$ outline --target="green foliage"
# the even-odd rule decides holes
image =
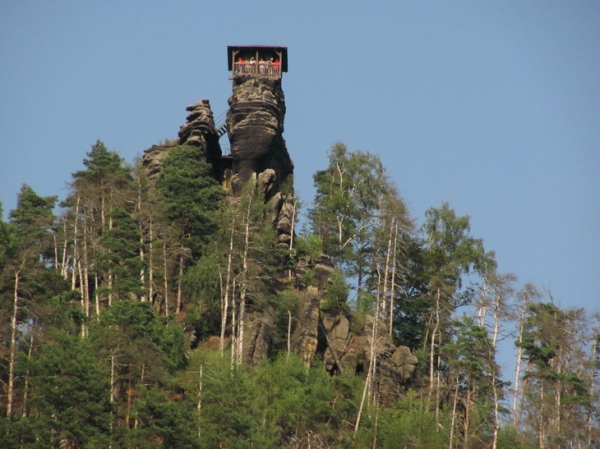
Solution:
[[[28,185],[24,184],[18,196],[17,208],[9,213],[10,222],[14,226],[15,236],[22,248],[29,247],[35,247],[37,255],[49,256],[49,238],[53,229],[55,217],[54,218],[53,210],[58,199],[58,196],[41,197]]]
[[[192,327],[198,340],[202,340],[211,335],[215,335],[219,333],[219,329],[221,317],[221,291],[222,275],[219,268],[220,261],[216,254],[208,254],[200,258],[193,266],[188,269],[183,281],[183,286],[184,292],[191,302],[192,306],[187,309],[187,324]]]
[[[109,216],[112,220],[112,226],[104,232],[99,241],[104,250],[99,256],[98,261],[99,268],[109,273],[113,281],[111,286],[107,286],[103,290],[113,292],[115,299],[127,299],[133,296],[141,297],[144,293],[140,273],[145,266],[144,261],[140,259],[140,250],[144,248],[138,227],[129,213],[122,209],[116,208],[111,211]]]
[[[350,290],[349,286],[346,282],[344,275],[340,270],[335,270],[331,275],[327,284],[325,287],[325,300],[322,306],[322,310],[334,314],[343,313],[341,312],[349,313],[349,308],[347,302],[348,295]]]
[[[383,166],[377,156],[359,151],[349,152],[345,144],[337,143],[329,150],[329,165],[326,170],[317,171],[313,177],[316,193],[313,209],[308,210],[314,233],[322,239],[323,245],[322,251],[345,265],[354,260],[361,242],[366,237],[368,224],[371,219],[381,197],[388,193]]]
[[[426,220],[421,230],[426,248],[425,259],[431,273],[430,290],[450,288],[452,292],[462,287],[462,276],[469,274],[474,269],[480,272],[489,267],[494,265],[493,253],[486,253],[483,246],[483,240],[470,237],[470,220],[468,216],[458,217],[448,203],[443,203],[440,208],[430,208],[425,212]]]
[[[250,373],[244,369],[231,370],[229,358],[221,358],[218,353],[200,353],[194,366],[195,384],[202,380],[202,405],[200,413],[200,447],[233,447],[237,448],[270,447],[267,443],[269,436],[262,432],[257,421],[255,404],[258,392],[251,379]],[[200,365],[203,373],[201,380],[199,376]]]
[[[86,166],[86,170],[74,172],[73,177],[76,182],[87,182],[95,184],[100,184],[104,186],[112,182],[122,182],[121,180],[130,178],[129,170],[124,165],[124,160],[117,152],[109,151],[102,141],[98,140],[92,147],[91,151],[87,153],[87,158],[83,160],[83,164]]]
[[[507,425],[501,428],[498,437],[497,449],[533,449],[537,448],[537,444],[531,440],[528,435],[519,435],[513,427]]]
[[[53,342],[41,346],[35,357],[28,362],[28,369],[30,373],[31,394],[30,399],[30,416],[35,418],[35,424],[28,428],[34,433],[29,437],[40,447],[58,447],[60,441],[67,440],[77,447],[83,447],[101,444],[106,446],[108,442],[110,415],[111,410],[108,393],[109,389],[108,379],[97,360],[90,343],[78,337],[55,332]]]
[[[158,448],[168,447],[190,449],[201,447],[198,437],[198,422],[197,415],[194,411],[194,405],[190,399],[174,394],[170,398],[166,391],[155,388],[142,387],[139,391],[134,410],[135,415],[140,424],[125,435],[125,444],[129,447]]]
[[[157,381],[166,378],[161,369],[167,369],[173,372],[184,368],[187,364],[185,339],[182,328],[171,319],[156,316],[150,304],[127,300],[117,301],[101,315],[101,321],[92,329],[93,333],[92,337],[98,345],[108,350],[117,350],[123,352],[137,366],[136,370],[147,369],[146,376],[154,375]]]
[[[425,448],[447,448],[449,440],[450,418],[447,412],[443,412],[439,418],[440,424],[437,424],[435,414],[425,408],[421,400],[413,393],[409,393],[403,400],[398,402],[393,408],[381,411],[379,422],[378,447],[391,449],[396,448],[412,448],[416,449]]]
[[[298,292],[288,287],[289,253],[276,247],[270,208],[257,184],[247,183],[236,198],[226,198],[199,148],[173,145],[155,187],[139,163],[134,178],[122,158],[98,140],[84,160],[85,169],[73,174],[72,192],[64,205],[69,208],[59,221],[54,215],[56,196],[41,197],[25,184],[7,224],[0,218],[0,403],[6,411],[10,377],[12,406],[11,418],[0,418],[1,447],[223,447],[240,448],[301,447],[375,447],[389,448],[488,447],[492,442],[494,400],[503,400],[503,387],[488,331],[469,317],[456,320],[457,310],[477,297],[477,285],[463,285],[475,274],[490,281],[496,267],[493,253],[484,251],[483,240],[471,236],[469,216],[459,216],[446,204],[428,210],[420,234],[413,234],[403,201],[388,180],[380,158],[365,152],[351,152],[341,143],[330,148],[328,167],[315,173],[316,199],[309,213],[311,231],[295,240],[296,255],[317,260],[323,252],[334,257],[337,268],[324,288],[322,312],[349,315],[348,294],[355,290],[351,328],[355,337],[363,330],[367,315],[373,315],[376,298],[387,305],[394,299],[394,343],[409,345],[419,360],[415,380],[404,398],[377,405],[376,390],[363,410],[357,434],[354,430],[365,379],[350,372],[332,378],[317,359],[310,367],[287,347],[288,335],[298,334]],[[547,448],[597,444],[597,341],[582,310],[564,310],[551,303],[539,303],[525,309],[520,347],[526,364],[523,421],[518,431],[510,426],[501,427],[497,447],[528,449],[543,441]],[[257,366],[234,366],[229,354],[208,351],[205,339],[220,332],[225,287],[229,286],[229,319],[233,301],[239,313],[242,293],[246,314],[268,319],[274,351]],[[176,316],[159,316],[161,305],[179,286],[180,279],[185,306]],[[309,269],[303,278],[306,286],[317,285],[316,273]],[[292,195],[292,176],[281,184],[282,195]],[[378,377],[386,374],[378,363],[374,385],[385,385]],[[432,389],[425,386],[428,368],[433,366]],[[98,297],[98,316],[89,317]],[[225,336],[231,335],[231,321],[226,322]],[[361,351],[359,365],[368,364]]]
[[[310,235],[296,237],[295,241],[297,254],[300,257],[304,256],[308,256],[314,259],[318,258],[322,252],[323,242],[321,238],[317,235],[313,234],[308,234]]]
[[[293,355],[288,358],[281,356],[274,361],[262,367],[256,379],[258,391],[262,392],[258,399],[259,417],[263,431],[274,439],[281,438],[282,442],[301,441],[311,432],[318,432],[322,440],[334,442],[337,438],[339,431],[346,428],[348,420],[354,418],[358,407],[358,385],[347,378],[332,378],[328,376],[323,366],[316,362],[308,371],[300,357]]]
[[[178,229],[180,243],[191,250],[194,257],[199,255],[200,247],[208,242],[210,236],[217,230],[212,213],[220,208],[220,203],[224,195],[224,191],[212,175],[212,169],[209,164],[203,161],[203,156],[199,148],[187,146],[177,146],[170,150],[169,157],[164,160],[161,167],[161,175],[157,182],[157,188],[164,198],[165,210],[165,216]]]

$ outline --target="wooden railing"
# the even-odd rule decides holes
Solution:
[[[234,65],[234,76],[249,75],[253,75],[277,78],[281,78],[281,66],[279,63],[265,62],[244,61],[246,62],[236,62]]]

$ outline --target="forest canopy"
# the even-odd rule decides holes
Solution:
[[[291,447],[473,448],[596,447],[600,442],[598,369],[600,345],[599,318],[582,309],[563,309],[554,302],[550,293],[530,284],[519,285],[516,274],[499,272],[494,250],[485,247],[484,238],[472,235],[469,216],[459,216],[448,203],[429,208],[422,219],[413,217],[378,156],[336,143],[328,151],[328,165],[314,173],[315,198],[287,198],[293,206],[292,239],[287,247],[275,244],[276,234],[263,193],[250,181],[235,198],[222,186],[196,146],[173,146],[154,180],[139,159],[132,166],[98,140],[84,157],[82,170],[73,173],[67,198],[39,196],[29,185],[22,185],[16,208],[0,219],[0,351],[0,438],[3,447],[178,447]],[[323,343],[310,361],[293,344],[305,298],[318,290],[319,324],[327,317],[347,320],[353,333],[371,343],[368,359],[355,361],[362,369],[346,370],[338,359],[329,367],[323,354],[329,350],[335,360],[335,344]],[[402,394],[389,401],[376,348],[380,338],[403,347],[418,360],[402,386]],[[248,358],[250,321],[259,314],[269,317],[261,329],[268,329],[272,344],[264,357]],[[502,372],[499,360],[500,341],[515,342],[514,372]],[[324,281],[317,265],[327,258],[333,267]],[[329,336],[320,329],[321,343]]]

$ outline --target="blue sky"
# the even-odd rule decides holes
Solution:
[[[295,165],[296,190],[305,203],[312,199],[312,173],[327,166],[327,149],[337,141],[379,155],[419,223],[425,210],[448,201],[458,214],[471,216],[473,236],[483,238],[487,249],[496,250],[500,272],[514,272],[521,280],[549,289],[560,306],[600,309],[600,3],[596,1],[378,1],[171,1],[26,1],[0,2],[0,199],[6,212],[15,207],[20,184],[27,183],[41,195],[66,195],[66,185],[97,138],[131,162],[159,140],[175,137],[186,116],[185,106],[208,97],[216,117],[226,111],[231,89],[226,57],[226,45],[262,44],[288,46],[289,70],[283,80],[287,111],[284,136]]]

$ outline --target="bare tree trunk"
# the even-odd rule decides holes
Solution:
[[[67,225],[67,221],[68,220],[64,219],[63,224],[63,230],[64,236],[62,256],[61,271],[61,275],[68,281],[68,271],[67,258],[68,238]]]
[[[361,398],[361,400],[358,412],[354,430],[354,438],[356,438],[356,435],[358,431],[361,417],[366,397],[366,394],[369,387],[371,374],[371,369],[369,368],[365,382]]]
[[[28,391],[30,386],[29,382],[29,378],[30,372],[28,367],[25,374],[25,378],[23,394],[22,417],[27,417],[28,413],[27,414],[27,409]],[[31,337],[30,338],[28,353],[28,360],[31,361],[34,343],[34,333],[32,328],[30,333]]]
[[[83,229],[84,233],[83,238],[83,276],[80,281],[84,290],[82,291],[83,307],[83,311],[86,318],[89,317],[90,312],[89,310],[90,306],[89,289],[89,261],[88,240],[89,236],[88,229],[88,224],[86,219]]]
[[[227,268],[225,286],[225,290],[223,298],[223,304],[221,322],[221,328],[219,348],[222,358],[224,355],[224,345],[228,311],[230,296],[233,252],[235,228],[235,215],[232,219],[231,230],[227,263]],[[232,328],[232,334],[234,332]]]
[[[500,427],[499,404],[499,398],[497,382],[495,375],[492,379],[492,384],[494,399],[494,427],[493,436],[492,449],[496,449],[497,448],[499,432]]]
[[[470,386],[467,386],[467,393],[465,411],[464,433],[464,437],[463,444],[464,449],[468,449],[468,440],[470,424],[470,416],[472,400],[471,396],[472,394],[472,390]]]
[[[526,298],[524,295],[521,306],[521,312],[519,320],[519,324],[518,339],[515,372],[515,376],[513,394],[513,403],[512,407],[513,411],[513,423],[518,436],[520,425],[520,417],[521,413],[518,408],[518,403],[520,383],[521,378],[522,362],[523,350],[521,346],[523,339],[523,335],[525,319],[526,303]]]
[[[148,266],[148,299],[153,306],[154,304],[154,256],[153,252],[154,252],[153,222],[151,218],[149,225],[149,243]]]
[[[179,259],[179,273],[177,287],[177,297],[176,310],[176,314],[180,313],[182,309],[182,280],[184,273],[184,249],[185,248],[181,247],[182,252]]]
[[[492,340],[492,347],[490,353],[491,360],[493,361],[495,356],[500,328],[500,311],[502,299],[500,292],[497,292],[495,296],[493,315],[494,324]],[[497,445],[500,425],[499,406],[499,398],[497,381],[495,373],[492,373],[492,386],[494,401],[494,427],[492,449],[496,449]]]
[[[544,392],[544,386],[542,385],[540,389],[540,407],[539,414],[538,445],[538,449],[545,449],[545,438],[546,440],[545,432],[544,413],[545,415]]]
[[[481,327],[485,327],[486,318],[487,316],[488,300],[487,296],[488,292],[488,285],[487,280],[484,280],[483,288],[479,295],[478,314],[478,325]]]
[[[146,280],[146,269],[142,267],[140,270],[140,280],[141,284],[145,292]],[[141,262],[145,262],[145,252],[142,246],[144,241],[143,236],[143,234],[140,238],[140,252],[139,250],[140,257]],[[142,302],[146,302],[147,301],[147,297],[144,293],[140,298],[141,303]]]
[[[9,376],[7,386],[7,403],[6,416],[11,420],[13,412],[14,394],[15,372],[16,345],[17,323],[17,316],[19,308],[19,285],[21,277],[21,272],[25,263],[24,258],[21,265],[14,275],[13,311],[11,317],[11,333],[10,342],[9,365]]]
[[[385,317],[385,310],[387,310],[387,298],[388,300],[387,292],[388,282],[389,264],[390,256],[392,245],[392,232],[394,219],[392,219],[392,226],[390,227],[390,231],[388,237],[387,248],[384,269],[383,289],[382,300],[382,304],[383,314]],[[390,322],[391,320],[391,312],[390,314]],[[390,336],[391,334],[391,326],[390,328]]]
[[[168,318],[169,314],[169,310],[168,289],[168,282],[167,261],[166,238],[167,237],[163,237],[163,258],[164,280],[164,292],[165,310],[165,314]]]
[[[202,432],[202,426],[201,422],[202,416],[202,405],[203,383],[203,364],[201,364],[199,370],[198,393],[197,409],[198,415],[198,423],[199,421],[198,430],[198,436],[200,439]]]
[[[94,277],[94,285],[95,289],[94,294],[94,299],[95,307],[96,319],[99,319],[101,311],[100,297],[98,292],[99,286],[99,281],[98,274],[99,273],[95,272]]]
[[[435,341],[437,334],[439,326],[440,291],[437,288],[436,295],[436,309],[434,314],[435,318],[435,324],[430,337],[430,343],[429,366],[429,383],[428,402],[431,406],[431,399],[434,387],[435,360]]]
[[[516,424],[516,429],[517,437],[519,436],[521,427],[523,412],[523,406],[525,398],[525,393],[527,388],[528,380],[527,376],[525,375],[523,383],[519,400],[518,409],[518,418]],[[531,362],[529,362],[525,369],[525,374],[530,370]]]
[[[393,245],[392,266],[391,291],[389,309],[389,334],[391,338],[393,335],[393,318],[394,308],[395,286],[395,282],[397,255],[398,224],[397,221],[394,228],[394,241]]]
[[[78,197],[75,209],[74,233],[73,236],[73,253],[72,270],[71,289],[74,291],[76,288],[77,274],[77,270],[79,258],[78,237],[78,231],[79,211],[80,197]]]
[[[234,278],[232,288],[232,299],[231,322],[231,342],[230,346],[231,350],[231,371],[233,371],[237,357],[237,318],[236,320],[237,312],[235,296],[235,290],[236,284]]]
[[[246,298],[248,286],[248,273],[249,269],[248,262],[248,255],[250,240],[250,218],[252,203],[252,196],[250,193],[246,216],[245,229],[244,248],[242,260],[242,282],[240,288],[239,326],[238,343],[239,347],[237,364],[241,365],[243,360],[244,338],[245,314]]]
[[[114,276],[112,270],[112,268],[109,268],[107,275],[108,279],[108,303],[109,307],[112,306],[113,292],[114,280]],[[109,229],[110,229],[114,228],[113,227],[112,215],[109,219]]]
[[[288,319],[287,340],[287,349],[286,362],[287,360],[288,362],[291,351],[291,334],[292,316],[291,311],[288,310]]]
[[[372,384],[374,384],[374,378],[376,369],[375,365],[376,361],[376,343],[377,327],[379,312],[379,304],[380,300],[379,295],[379,288],[376,300],[376,308],[374,316],[371,335],[370,360],[368,372],[363,391],[355,425],[354,434],[355,438],[358,430],[367,392],[369,392]]]
[[[144,240],[144,230],[143,221],[140,216],[139,224],[140,238],[140,259],[143,263],[145,261]],[[137,204],[138,213],[142,214],[141,213],[143,207],[142,202],[143,197],[142,192],[143,188],[142,187],[141,179],[138,175],[137,179],[138,195],[138,206]],[[140,270],[140,280],[145,292],[146,282],[146,270],[143,266]],[[140,302],[146,302],[147,298],[145,294],[140,297]]]
[[[54,253],[55,265],[54,267],[56,271],[62,272],[62,270],[59,264],[59,260],[58,256],[59,252],[58,248],[58,244],[57,240],[56,233],[53,233],[52,236],[53,236],[54,248]]]
[[[290,255],[293,249],[293,245],[295,230],[296,214],[296,210],[298,202],[298,198],[295,198],[292,205],[293,209],[292,208],[291,229],[290,233],[291,232],[289,248],[290,253]],[[289,271],[288,269],[288,279],[291,280],[293,272],[291,268]]]
[[[450,430],[449,445],[449,449],[452,449],[453,447],[454,430],[456,419],[456,412],[458,396],[459,378],[458,374],[457,374],[453,400],[453,404],[451,421]]]
[[[81,258],[77,262],[77,270],[79,274],[80,283],[81,303],[81,309],[83,314],[85,315],[85,283],[83,277]],[[84,339],[87,333],[85,321],[81,327],[81,337]]]

